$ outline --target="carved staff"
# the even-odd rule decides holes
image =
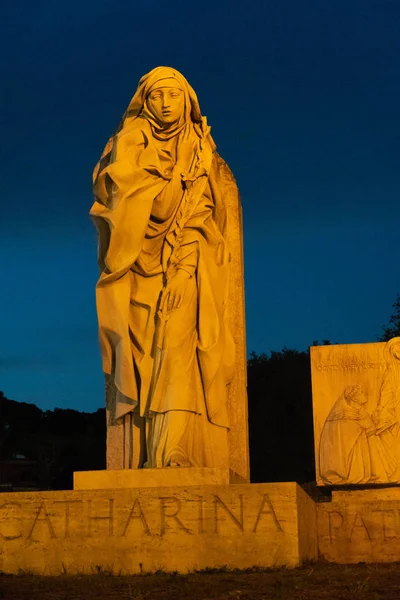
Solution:
[[[183,236],[183,231],[186,224],[196,208],[196,203],[194,202],[193,187],[195,181],[208,174],[201,159],[203,147],[211,128],[207,124],[206,117],[203,117],[201,127],[202,131],[202,135],[199,140],[199,151],[195,152],[188,172],[182,174],[182,180],[185,187],[178,211],[178,215],[175,221],[175,227],[172,232],[175,236],[171,254],[165,274],[165,280],[159,303],[159,308],[157,312],[157,318],[155,334],[153,371],[148,399],[151,400],[158,377],[162,362],[163,346],[166,327],[168,321],[171,314],[164,299],[167,288],[169,278],[175,270],[179,260],[178,255]]]
[[[178,255],[183,236],[183,231],[186,224],[192,215],[196,207],[196,203],[193,200],[193,194],[191,194],[194,182],[202,176],[208,175],[202,163],[201,156],[203,148],[203,144],[210,132],[210,128],[207,124],[206,116],[202,118],[202,135],[199,141],[199,152],[195,152],[188,172],[182,174],[182,180],[185,187],[179,209],[173,232],[175,236],[171,254],[165,274],[165,283],[160,298],[159,308],[157,312],[157,321],[155,339],[156,356],[161,354],[165,332],[166,325],[171,313],[167,308],[165,302],[163,302],[169,279],[180,260]]]

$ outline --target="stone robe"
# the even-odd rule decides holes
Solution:
[[[204,138],[201,171],[185,192],[180,174],[176,166],[176,142],[155,140],[147,119],[137,118],[119,133],[111,161],[95,175],[95,202],[91,211],[99,232],[99,261],[102,271],[97,287],[97,305],[104,372],[110,376],[117,390],[116,418],[123,418],[134,410],[146,420],[147,455],[143,461],[147,467],[168,466],[175,461],[193,466],[228,466],[227,432],[229,427],[227,412],[227,387],[232,379],[235,361],[235,347],[225,320],[225,312],[229,279],[229,252],[226,245],[227,216],[224,207],[224,180],[220,172],[227,167],[217,153],[210,138]],[[176,269],[183,268],[190,275],[182,306],[173,311],[166,322],[161,345],[157,339],[157,311],[171,255]]]
[[[328,416],[321,433],[319,456],[319,465],[321,477],[326,484],[338,485],[346,483],[359,484],[368,482],[371,478],[372,473],[371,454],[367,432],[373,428],[372,420],[362,405],[358,405],[354,402],[349,401],[342,395],[335,403]]]

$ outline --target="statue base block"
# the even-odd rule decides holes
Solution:
[[[119,574],[153,572],[157,570],[186,572],[208,568],[292,567],[317,558],[317,529],[315,504],[296,483],[241,484],[237,485],[191,485],[187,480],[185,485],[110,489],[93,489],[66,491],[3,493],[0,497],[0,572],[17,573],[21,570],[50,575],[105,572]]]
[[[395,562],[400,561],[400,487],[389,487],[364,490],[340,491],[332,492],[332,502],[318,504],[319,552],[326,560],[337,563],[380,562]]]
[[[128,488],[185,486],[202,485],[221,485],[247,483],[244,479],[229,468],[215,468],[169,467],[171,468],[151,469],[101,470],[93,471],[74,472],[74,490],[93,489]]]

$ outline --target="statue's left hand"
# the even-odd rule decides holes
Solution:
[[[168,281],[167,285],[163,292],[160,305],[160,310],[164,312],[165,308],[169,312],[181,306],[188,281],[190,277],[189,273],[182,269],[177,269]]]

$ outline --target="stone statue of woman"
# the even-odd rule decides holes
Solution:
[[[230,331],[227,307],[231,301],[229,228],[235,226],[230,223],[226,198],[238,191],[229,169],[217,153],[206,118],[202,116],[196,94],[185,78],[173,68],[157,67],[142,78],[114,136],[108,142],[94,172],[94,203],[90,213],[98,229],[98,249],[101,274],[97,285],[96,296],[103,367],[108,383],[108,432],[112,426],[121,428],[119,436],[108,436],[108,468],[154,468],[178,466],[207,467],[229,467],[229,445],[228,390],[238,366],[235,345]],[[122,461],[109,459],[116,454],[123,454]]]

